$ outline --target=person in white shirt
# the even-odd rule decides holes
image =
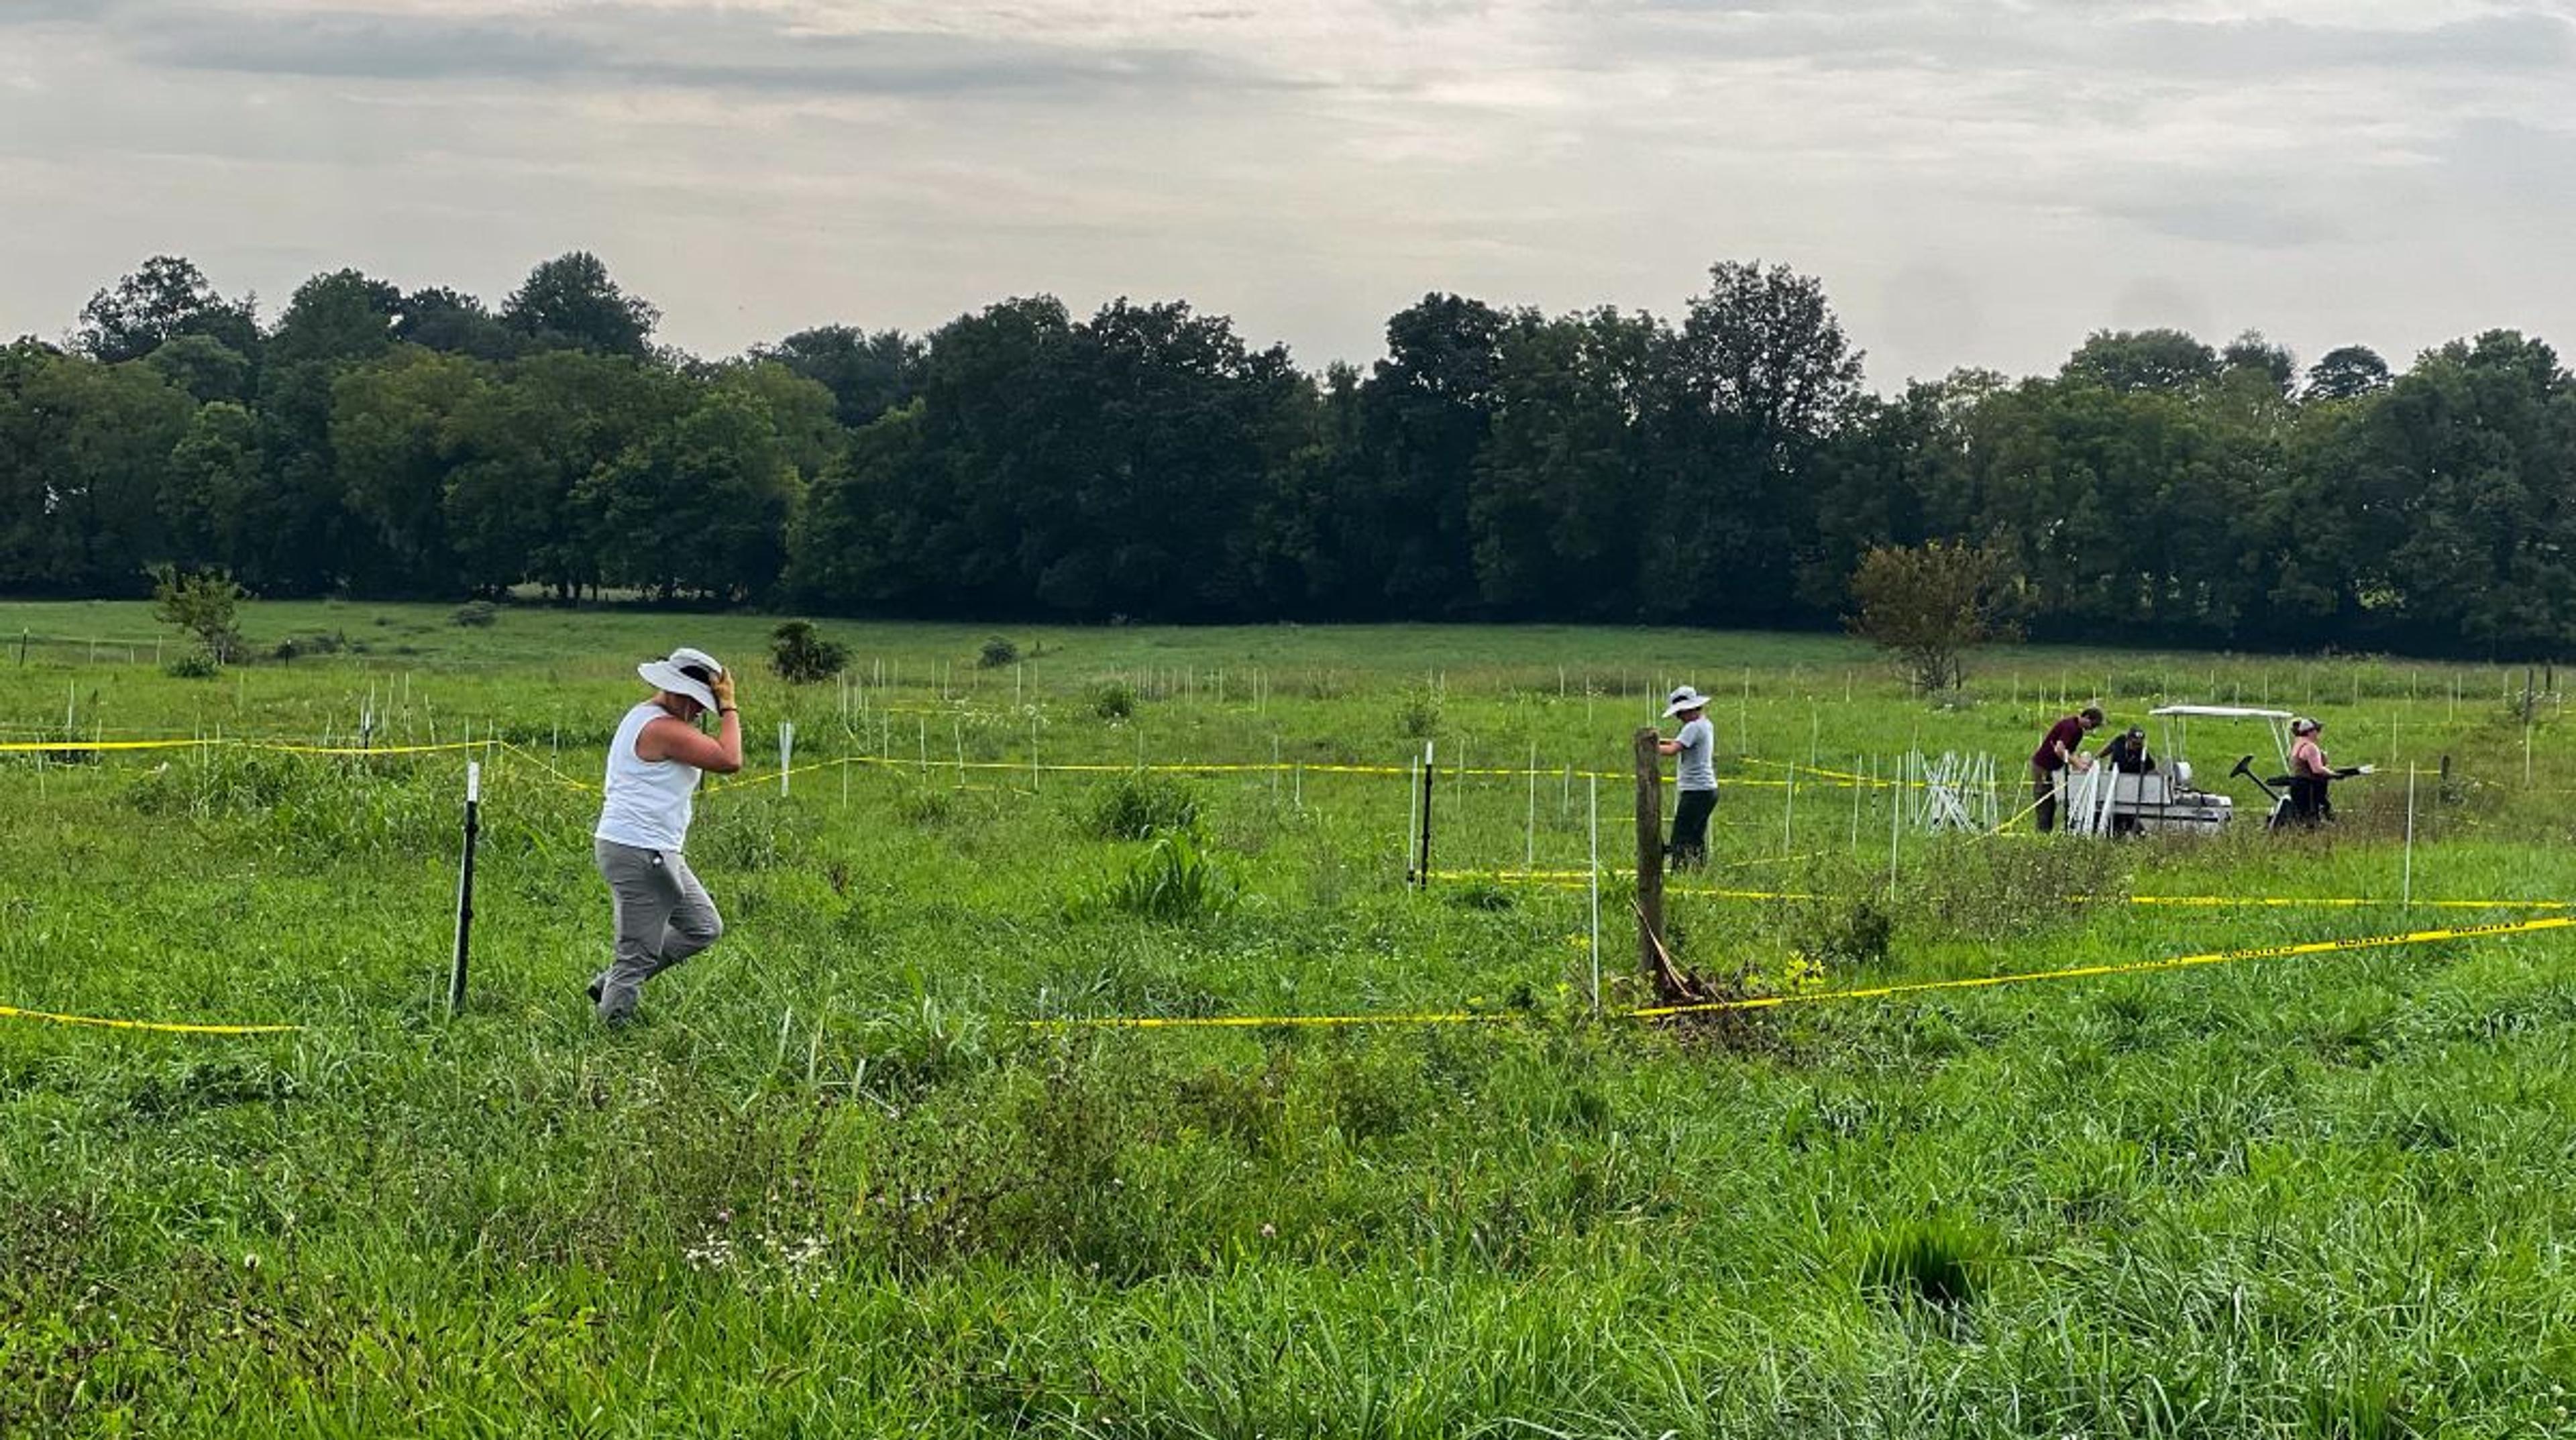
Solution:
[[[1673,739],[1657,741],[1660,753],[1679,757],[1676,766],[1676,803],[1672,835],[1665,852],[1675,871],[1699,869],[1706,861],[1706,829],[1718,798],[1714,765],[1714,729],[1703,713],[1709,699],[1687,684],[1670,692],[1665,718],[1681,718],[1684,723]]]
[[[723,919],[682,856],[695,792],[703,773],[733,774],[743,765],[741,728],[731,674],[706,653],[685,647],[638,667],[638,673],[656,692],[629,710],[616,731],[606,763],[602,813],[595,829],[595,864],[612,892],[615,917],[615,959],[587,987],[601,1021],[613,1024],[632,1018],[643,982],[711,946],[723,932]],[[718,732],[711,738],[695,722],[710,712],[719,716]]]

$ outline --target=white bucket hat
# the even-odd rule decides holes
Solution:
[[[1667,707],[1663,713],[1666,718],[1675,716],[1686,710],[1704,708],[1710,703],[1709,698],[1687,684],[1673,690],[1670,694]]]
[[[719,707],[711,682],[725,673],[723,666],[712,657],[697,649],[682,647],[673,651],[667,659],[644,662],[636,668],[639,676],[657,689],[693,698],[710,712]]]

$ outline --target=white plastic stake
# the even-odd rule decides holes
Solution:
[[[1596,1017],[1601,1009],[1600,980],[1600,885],[1598,775],[1588,777],[1590,815],[1589,822],[1590,844],[1590,995]]]
[[[2411,909],[2412,850],[2414,838],[2416,810],[2416,766],[2410,762],[2407,769],[2407,806],[2404,855],[2401,892],[2401,907]]]
[[[1535,870],[1535,822],[1537,798],[1537,748],[1534,742],[1530,749],[1528,776],[1528,802],[1525,850],[1525,870]]]
[[[783,720],[778,723],[779,780],[782,798],[789,794],[790,776],[794,738],[794,726],[792,722]]]

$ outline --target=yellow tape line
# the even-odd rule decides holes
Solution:
[[[303,1026],[280,1024],[250,1025],[219,1025],[141,1021],[73,1015],[0,1005],[0,1018],[21,1018],[69,1025],[169,1033],[224,1035],[248,1035],[301,1032]]]
[[[1182,1017],[1118,1017],[1023,1021],[1027,1028],[1041,1030],[1195,1028],[1325,1027],[1375,1025],[1498,1023],[1522,1018],[1515,1013],[1423,1012],[1404,1013],[1337,1015]]]
[[[2563,916],[2486,926],[2458,927],[2352,939],[2237,949],[2153,960],[1934,981],[1912,982],[1850,990],[1751,998],[1686,1005],[1641,1008],[1625,1012],[1628,1019],[1648,1019],[1687,1014],[1776,1008],[1790,1005],[1877,998],[1945,990],[1988,988],[2039,981],[2054,981],[2173,970],[2252,959],[2279,958],[2528,933],[2576,926],[2576,917]]]
[[[2492,909],[2567,910],[2576,907],[2576,902],[2547,900],[2505,899],[2421,899],[2409,900],[2363,897],[2326,897],[2140,896],[2128,896],[2124,903],[2141,906],[2203,907],[2344,908],[2406,906],[2433,909]],[[2072,896],[2068,899],[2080,902],[2106,897]]]
[[[0,743],[0,753],[37,753],[135,751],[198,747],[214,742],[189,739],[181,740],[18,742]]]
[[[499,742],[467,741],[422,745],[382,746],[325,746],[228,739],[200,738],[115,741],[0,742],[0,753],[93,753],[198,748],[233,748],[278,753],[335,756],[380,756],[437,753],[485,748]]]
[[[2289,957],[2523,934],[2576,926],[2576,915],[2483,926],[2458,927],[2352,939],[2247,948],[2160,959],[1978,977],[1904,983],[1875,987],[1672,1006],[1642,1007],[1613,1013],[1613,1019],[1650,1020],[1689,1014],[1754,1010],[1925,993],[2174,970],[2245,960]],[[1117,1017],[1024,1021],[1026,1028],[1046,1030],[1109,1029],[1313,1027],[1401,1024],[1490,1023],[1524,1018],[1516,1013],[1422,1012],[1367,1015],[1180,1017]]]

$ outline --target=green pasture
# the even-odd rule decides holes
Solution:
[[[2019,649],[1984,656],[1962,701],[1935,709],[1838,637],[1553,628],[1053,628],[825,623],[854,653],[844,681],[790,688],[756,668],[772,618],[508,608],[486,629],[427,606],[254,604],[247,662],[206,680],[165,674],[143,606],[0,604],[0,745],[204,737],[189,749],[0,753],[0,1005],[89,1017],[303,1026],[284,1037],[169,1035],[0,1018],[0,1434],[2357,1436],[2564,1434],[2576,1375],[2570,933],[2557,931],[1788,1008],[1683,1027],[1642,1025],[1630,880],[1606,876],[1595,954],[1589,889],[1493,873],[1583,870],[1632,866],[1630,738],[1682,680],[1714,693],[1722,788],[1712,872],[1667,897],[1677,958],[1745,995],[1799,995],[2527,919],[2549,912],[2429,903],[2564,900],[2576,771],[2550,674],[2386,660]],[[2163,701],[2273,703],[2321,715],[2335,759],[2382,768],[2340,788],[2335,834],[2274,840],[2252,821],[2210,842],[2119,843],[1916,833],[1884,785],[1908,752],[1993,755],[2017,813],[2022,759],[2052,716],[2092,699],[2123,724]],[[588,839],[603,744],[646,656],[687,642],[742,666],[753,768],[704,797],[690,852],[731,927],[717,948],[648,987],[639,1026],[604,1034],[579,993],[609,938]],[[464,764],[487,767],[471,1003],[444,1012]],[[1125,1031],[1030,1025],[1061,1019],[1419,1013],[1476,1014],[1446,1025]],[[1407,887],[1408,776],[1432,743],[1436,885]],[[2245,725],[2185,737],[2205,780],[2271,740]],[[2131,906],[2136,896],[2367,899],[2370,906]],[[471,751],[324,757],[262,747],[472,743]],[[779,720],[795,724],[797,773],[778,782]]]

